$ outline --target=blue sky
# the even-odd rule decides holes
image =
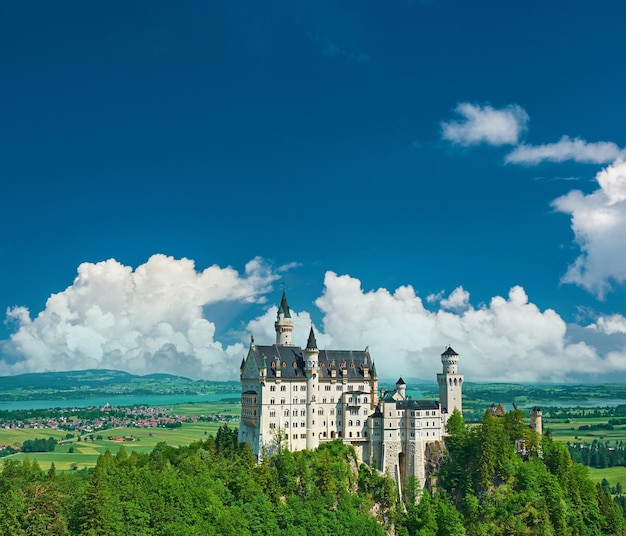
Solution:
[[[0,306],[7,318],[0,329],[0,374],[91,367],[119,368],[138,373],[162,371],[216,379],[234,378],[251,333],[264,342],[272,341],[273,320],[283,281],[297,320],[295,339],[304,344],[311,321],[319,332],[318,342],[337,348],[371,348],[381,376],[433,377],[445,343],[454,344],[468,380],[572,381],[626,379],[626,193],[623,16],[620,3],[410,1],[387,3],[360,0],[353,2],[212,2],[4,3],[0,8],[0,174],[2,178],[0,248]]]

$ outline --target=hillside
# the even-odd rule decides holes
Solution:
[[[140,376],[121,371],[97,369],[93,370],[58,372],[32,373],[13,376],[0,376],[0,401],[15,400],[50,399],[77,399],[108,394],[188,394],[224,392],[239,389],[239,382],[214,382],[203,380],[193,380],[183,377],[164,374],[155,374]]]

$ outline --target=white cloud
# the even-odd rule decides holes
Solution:
[[[0,374],[14,374],[23,372],[99,368],[121,369],[134,373],[166,372],[198,378],[225,379],[234,377],[245,347],[240,343],[225,347],[215,339],[215,324],[203,317],[203,306],[222,301],[262,302],[277,277],[262,259],[256,258],[247,263],[244,275],[231,268],[212,266],[201,272],[196,271],[192,260],[155,255],[135,270],[112,259],[94,264],[85,262],[79,266],[77,276],[72,285],[48,299],[45,309],[33,319],[25,307],[16,307],[7,312],[7,318],[17,326],[17,330],[3,346],[12,359],[0,362]]]
[[[453,291],[448,298],[441,300],[440,304],[442,308],[447,309],[452,309],[454,310],[463,309],[467,307],[469,303],[470,293],[465,291],[461,285]]]
[[[464,306],[464,311],[428,310],[411,286],[403,286],[392,292],[386,289],[363,291],[359,280],[349,276],[326,272],[324,293],[315,302],[323,314],[323,330],[317,334],[320,347],[339,349],[362,349],[369,346],[380,376],[391,379],[401,375],[432,380],[441,369],[440,355],[446,344],[451,344],[461,355],[460,366],[468,381],[561,381],[587,379],[591,376],[626,372],[626,349],[618,347],[601,357],[593,345],[581,340],[569,343],[568,328],[562,318],[553,310],[542,311],[529,300],[524,290],[518,286],[512,288],[507,297],[496,296],[486,305],[475,307],[469,303],[469,294],[460,287],[450,294],[451,303]],[[247,327],[263,332],[267,343],[274,339],[273,324],[276,314],[274,309]],[[303,326],[293,339],[296,345],[305,343],[309,325]],[[301,313],[307,322],[309,317]]]
[[[597,330],[607,335],[618,334],[626,334],[626,318],[620,314],[615,314],[611,315],[602,315],[598,317],[595,323],[587,327]]]
[[[469,103],[461,103],[454,109],[463,119],[441,123],[442,135],[443,139],[462,146],[469,146],[484,143],[491,145],[516,145],[521,134],[525,131],[528,120],[528,115],[524,109],[517,105],[510,105],[500,109],[496,109],[489,105],[480,106]]]
[[[579,138],[572,139],[564,135],[558,142],[539,145],[533,145],[521,144],[506,156],[505,162],[526,165],[536,165],[544,161],[557,162],[572,161],[581,163],[604,164],[612,162],[620,156],[621,150],[614,142],[588,142]]]
[[[626,162],[618,160],[595,176],[600,188],[587,195],[578,190],[574,190],[554,200],[552,204],[555,209],[571,216],[571,224],[576,242],[581,250],[581,254],[569,268],[563,278],[563,282],[576,284],[595,294],[602,299],[606,293],[610,291],[613,283],[622,284],[626,279],[626,214]]]
[[[228,346],[216,339],[215,320],[220,308],[204,306],[232,301],[262,303],[277,275],[259,258],[249,262],[243,275],[231,268],[211,267],[199,273],[191,260],[155,255],[135,270],[112,260],[95,264],[83,263],[72,286],[50,297],[44,310],[33,318],[25,307],[14,307],[7,312],[8,321],[17,327],[15,333],[3,344],[4,358],[0,360],[0,374],[109,367],[134,373],[166,372],[196,378],[237,379],[238,366],[248,344],[248,335],[242,334],[241,341]],[[506,297],[494,296],[487,305],[471,305],[469,292],[459,286],[444,299],[440,294],[427,308],[411,286],[402,286],[393,291],[385,289],[363,290],[359,279],[327,271],[321,296],[315,302],[323,321],[315,330],[320,348],[361,349],[369,346],[381,378],[401,376],[433,380],[441,365],[439,355],[449,343],[461,354],[461,369],[469,381],[549,381],[580,380],[626,372],[626,319],[620,315],[599,317],[592,326],[570,328],[554,310],[540,310],[519,286],[513,287]],[[273,344],[276,306],[272,305],[261,315],[247,324],[246,329],[260,344]],[[308,311],[291,311],[294,322],[293,343],[305,345],[312,318]]]

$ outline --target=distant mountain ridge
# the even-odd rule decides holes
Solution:
[[[159,373],[141,376],[122,371],[102,369],[90,369],[78,371],[29,373],[12,376],[0,376],[0,400],[13,400],[43,398],[86,398],[103,394],[205,394],[239,389],[239,382],[218,382],[206,380],[193,380],[185,377]]]

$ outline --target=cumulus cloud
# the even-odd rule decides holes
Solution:
[[[521,135],[525,130],[529,117],[525,110],[517,105],[510,105],[500,109],[496,109],[489,105],[480,106],[465,102],[458,104],[454,111],[461,116],[461,119],[441,123],[442,138],[455,144],[466,146],[476,145],[484,143],[495,146],[504,145],[516,145]]]
[[[440,304],[442,308],[447,309],[451,309],[455,310],[459,309],[463,309],[467,307],[469,303],[470,294],[461,286],[456,288],[450,295],[449,297],[441,300]]]
[[[611,315],[602,315],[597,318],[596,322],[588,327],[609,335],[616,334],[626,334],[626,318],[620,314],[615,314]]]
[[[599,172],[596,176],[599,188],[587,195],[576,189],[554,200],[552,204],[555,209],[571,216],[571,226],[581,253],[567,271],[562,280],[566,283],[574,283],[593,293],[601,299],[611,290],[613,282],[620,284],[626,281],[626,265],[623,261],[626,256],[626,162],[619,160]]]
[[[581,163],[604,164],[613,162],[621,154],[621,150],[614,142],[588,142],[579,138],[572,139],[564,135],[558,142],[539,145],[533,145],[521,144],[506,156],[505,163],[528,165],[536,165],[544,161],[557,162],[572,161]]]
[[[462,306],[463,310],[427,309],[411,286],[402,286],[392,292],[384,288],[364,291],[358,278],[326,272],[323,294],[314,302],[323,314],[322,326],[318,333],[318,343],[323,340],[321,347],[340,349],[362,349],[368,346],[376,362],[377,370],[381,377],[392,379],[399,375],[431,379],[441,370],[440,355],[446,345],[451,344],[461,355],[461,368],[469,381],[566,381],[626,371],[626,350],[619,346],[601,356],[595,348],[579,336],[577,341],[570,341],[567,324],[555,311],[548,309],[543,311],[530,301],[522,287],[513,287],[506,297],[496,296],[487,304],[476,307],[469,303],[469,293],[460,286],[450,294],[445,305]],[[263,332],[267,342],[273,340],[273,323],[276,315],[274,309],[248,326],[253,332]],[[301,328],[294,331],[294,344],[305,344],[309,316],[303,314]]]
[[[135,270],[112,259],[97,263],[83,263],[78,268],[78,274],[71,286],[49,298],[44,309],[34,319],[25,307],[8,309],[7,318],[18,329],[3,346],[3,350],[11,359],[0,360],[0,374],[14,374],[23,372],[99,368],[118,369],[136,373],[164,372],[198,378],[224,379],[234,377],[244,350],[242,343],[226,346],[215,340],[215,324],[203,317],[203,307],[221,301],[264,302],[272,283],[277,277],[262,259],[256,258],[247,263],[243,275],[229,267],[212,266],[199,273],[191,260],[155,255]]]
[[[196,378],[237,379],[240,360],[245,355],[250,334],[261,344],[271,344],[275,339],[274,325],[277,309],[275,303],[246,325],[239,342],[227,345],[220,341],[213,321],[220,308],[206,306],[228,302],[262,303],[278,275],[261,259],[250,260],[243,273],[216,265],[199,272],[192,261],[156,255],[135,270],[114,260],[82,264],[72,285],[49,298],[43,311],[33,317],[26,307],[14,307],[7,312],[7,320],[16,327],[12,336],[3,345],[4,358],[0,359],[0,374],[42,371],[111,368],[139,374],[165,372]],[[315,302],[315,316],[322,320],[315,328],[319,347],[334,349],[362,349],[368,346],[376,362],[379,376],[392,379],[400,375],[432,380],[441,368],[439,355],[449,343],[461,354],[461,368],[469,381],[569,381],[626,373],[626,319],[620,315],[600,316],[589,327],[568,326],[554,310],[539,310],[521,286],[512,287],[506,296],[495,296],[486,304],[472,305],[469,292],[460,286],[446,296],[437,293],[426,307],[411,285],[393,289],[364,290],[356,277],[326,272],[323,291]],[[293,343],[304,346],[312,321],[311,312],[291,310],[294,323]]]

